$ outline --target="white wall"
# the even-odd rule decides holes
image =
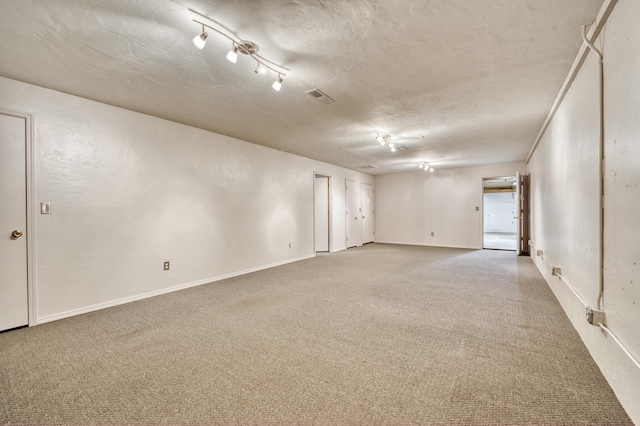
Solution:
[[[604,50],[605,66],[605,277],[604,307],[607,325],[636,357],[640,357],[640,217],[640,33],[637,24],[640,20],[640,3],[635,0],[620,0],[613,11],[596,45]],[[529,163],[532,191],[532,238],[536,249],[542,249],[551,262],[562,267],[562,273],[591,306],[595,306],[599,287],[598,174],[598,67],[594,55],[590,53]],[[540,258],[534,256],[535,261],[618,397],[636,424],[640,424],[640,372],[609,335],[586,322],[584,306],[565,284],[551,275],[548,265]]]
[[[516,218],[518,205],[516,202],[516,196],[515,192],[496,192],[494,193],[483,193],[483,211],[484,215],[483,228],[484,232],[493,233],[517,233]]]
[[[43,322],[245,272],[314,256],[313,192],[314,172],[330,175],[339,183],[347,179],[373,184],[371,176],[168,121],[0,77],[0,108],[30,114],[34,117],[35,202],[51,201],[51,215],[36,214],[36,297],[38,322]],[[338,184],[332,187],[332,250],[345,249],[344,185]],[[163,271],[163,261],[171,261],[171,271]]]
[[[526,169],[525,163],[507,163],[487,166],[437,170],[432,173],[421,171],[406,173],[375,176],[376,194],[376,242],[482,249],[483,244],[482,213],[482,200],[483,194],[482,179],[486,177],[513,175]]]

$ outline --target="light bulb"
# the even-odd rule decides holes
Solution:
[[[229,51],[226,57],[226,59],[235,64],[237,61],[237,54],[238,48],[234,43],[232,50]]]
[[[420,163],[419,166],[420,169],[423,169],[425,167],[423,163]]]
[[[432,172],[435,170],[431,167],[429,171]]]
[[[430,167],[429,166],[425,166],[424,169],[424,171],[429,171],[430,169]]]
[[[391,148],[391,152],[396,152],[396,150],[395,146],[392,146]]]
[[[283,80],[280,75],[279,75],[278,79],[274,82],[272,86],[274,90],[279,91],[280,91],[283,81]]]
[[[258,62],[256,67],[254,71],[257,74],[262,76],[266,76],[268,72],[268,70],[265,65],[262,64]]]
[[[196,35],[193,39],[193,44],[199,49],[203,49],[206,43],[206,40],[208,36],[206,32],[205,32],[203,27],[203,30],[201,34]]]
[[[384,144],[384,137],[380,134],[379,133],[376,137],[376,139],[379,143]]]

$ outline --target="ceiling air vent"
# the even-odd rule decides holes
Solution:
[[[315,87],[314,89],[305,92],[320,102],[324,104],[329,104],[335,102],[333,99]]]
[[[378,168],[374,165],[366,165],[362,166],[358,167],[358,168],[363,169],[373,169]]]

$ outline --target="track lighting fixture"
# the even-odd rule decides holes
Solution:
[[[196,48],[201,49],[203,49],[206,43],[206,40],[208,36],[209,35],[205,32],[204,25],[202,27],[202,32],[194,37],[193,42]]]
[[[383,132],[378,131],[374,131],[376,135],[375,138],[382,146],[386,146],[392,151],[390,152],[394,152],[403,147],[400,147],[395,143],[390,140],[391,136]]]
[[[272,86],[274,90],[279,91],[280,91],[283,81],[283,80],[280,74],[275,82],[274,82]]]
[[[238,48],[236,44],[234,42],[231,50],[230,50],[226,56],[226,59],[232,63],[234,63],[234,65],[237,61],[237,56]]]
[[[251,57],[256,63],[255,74],[265,76],[271,71],[279,76],[272,86],[274,90],[280,91],[283,82],[283,78],[290,69],[273,62],[257,54],[259,49],[256,43],[246,40],[242,40],[233,32],[218,22],[207,16],[189,8],[189,11],[207,20],[210,24],[205,23],[196,19],[192,21],[202,26],[202,31],[194,37],[193,42],[198,49],[203,49],[205,45],[208,35],[205,31],[205,27],[229,39],[232,43],[232,48],[227,55],[226,59],[235,64],[238,59],[238,52]]]
[[[421,161],[418,166],[421,169],[425,171],[433,172],[434,170],[434,168],[433,167],[429,165],[429,163],[425,161]]]
[[[258,62],[254,71],[257,74],[262,76],[266,76],[268,72],[267,68],[263,65]]]

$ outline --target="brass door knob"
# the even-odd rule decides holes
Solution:
[[[20,238],[23,234],[23,232],[19,230],[14,230],[11,235],[14,238]]]

